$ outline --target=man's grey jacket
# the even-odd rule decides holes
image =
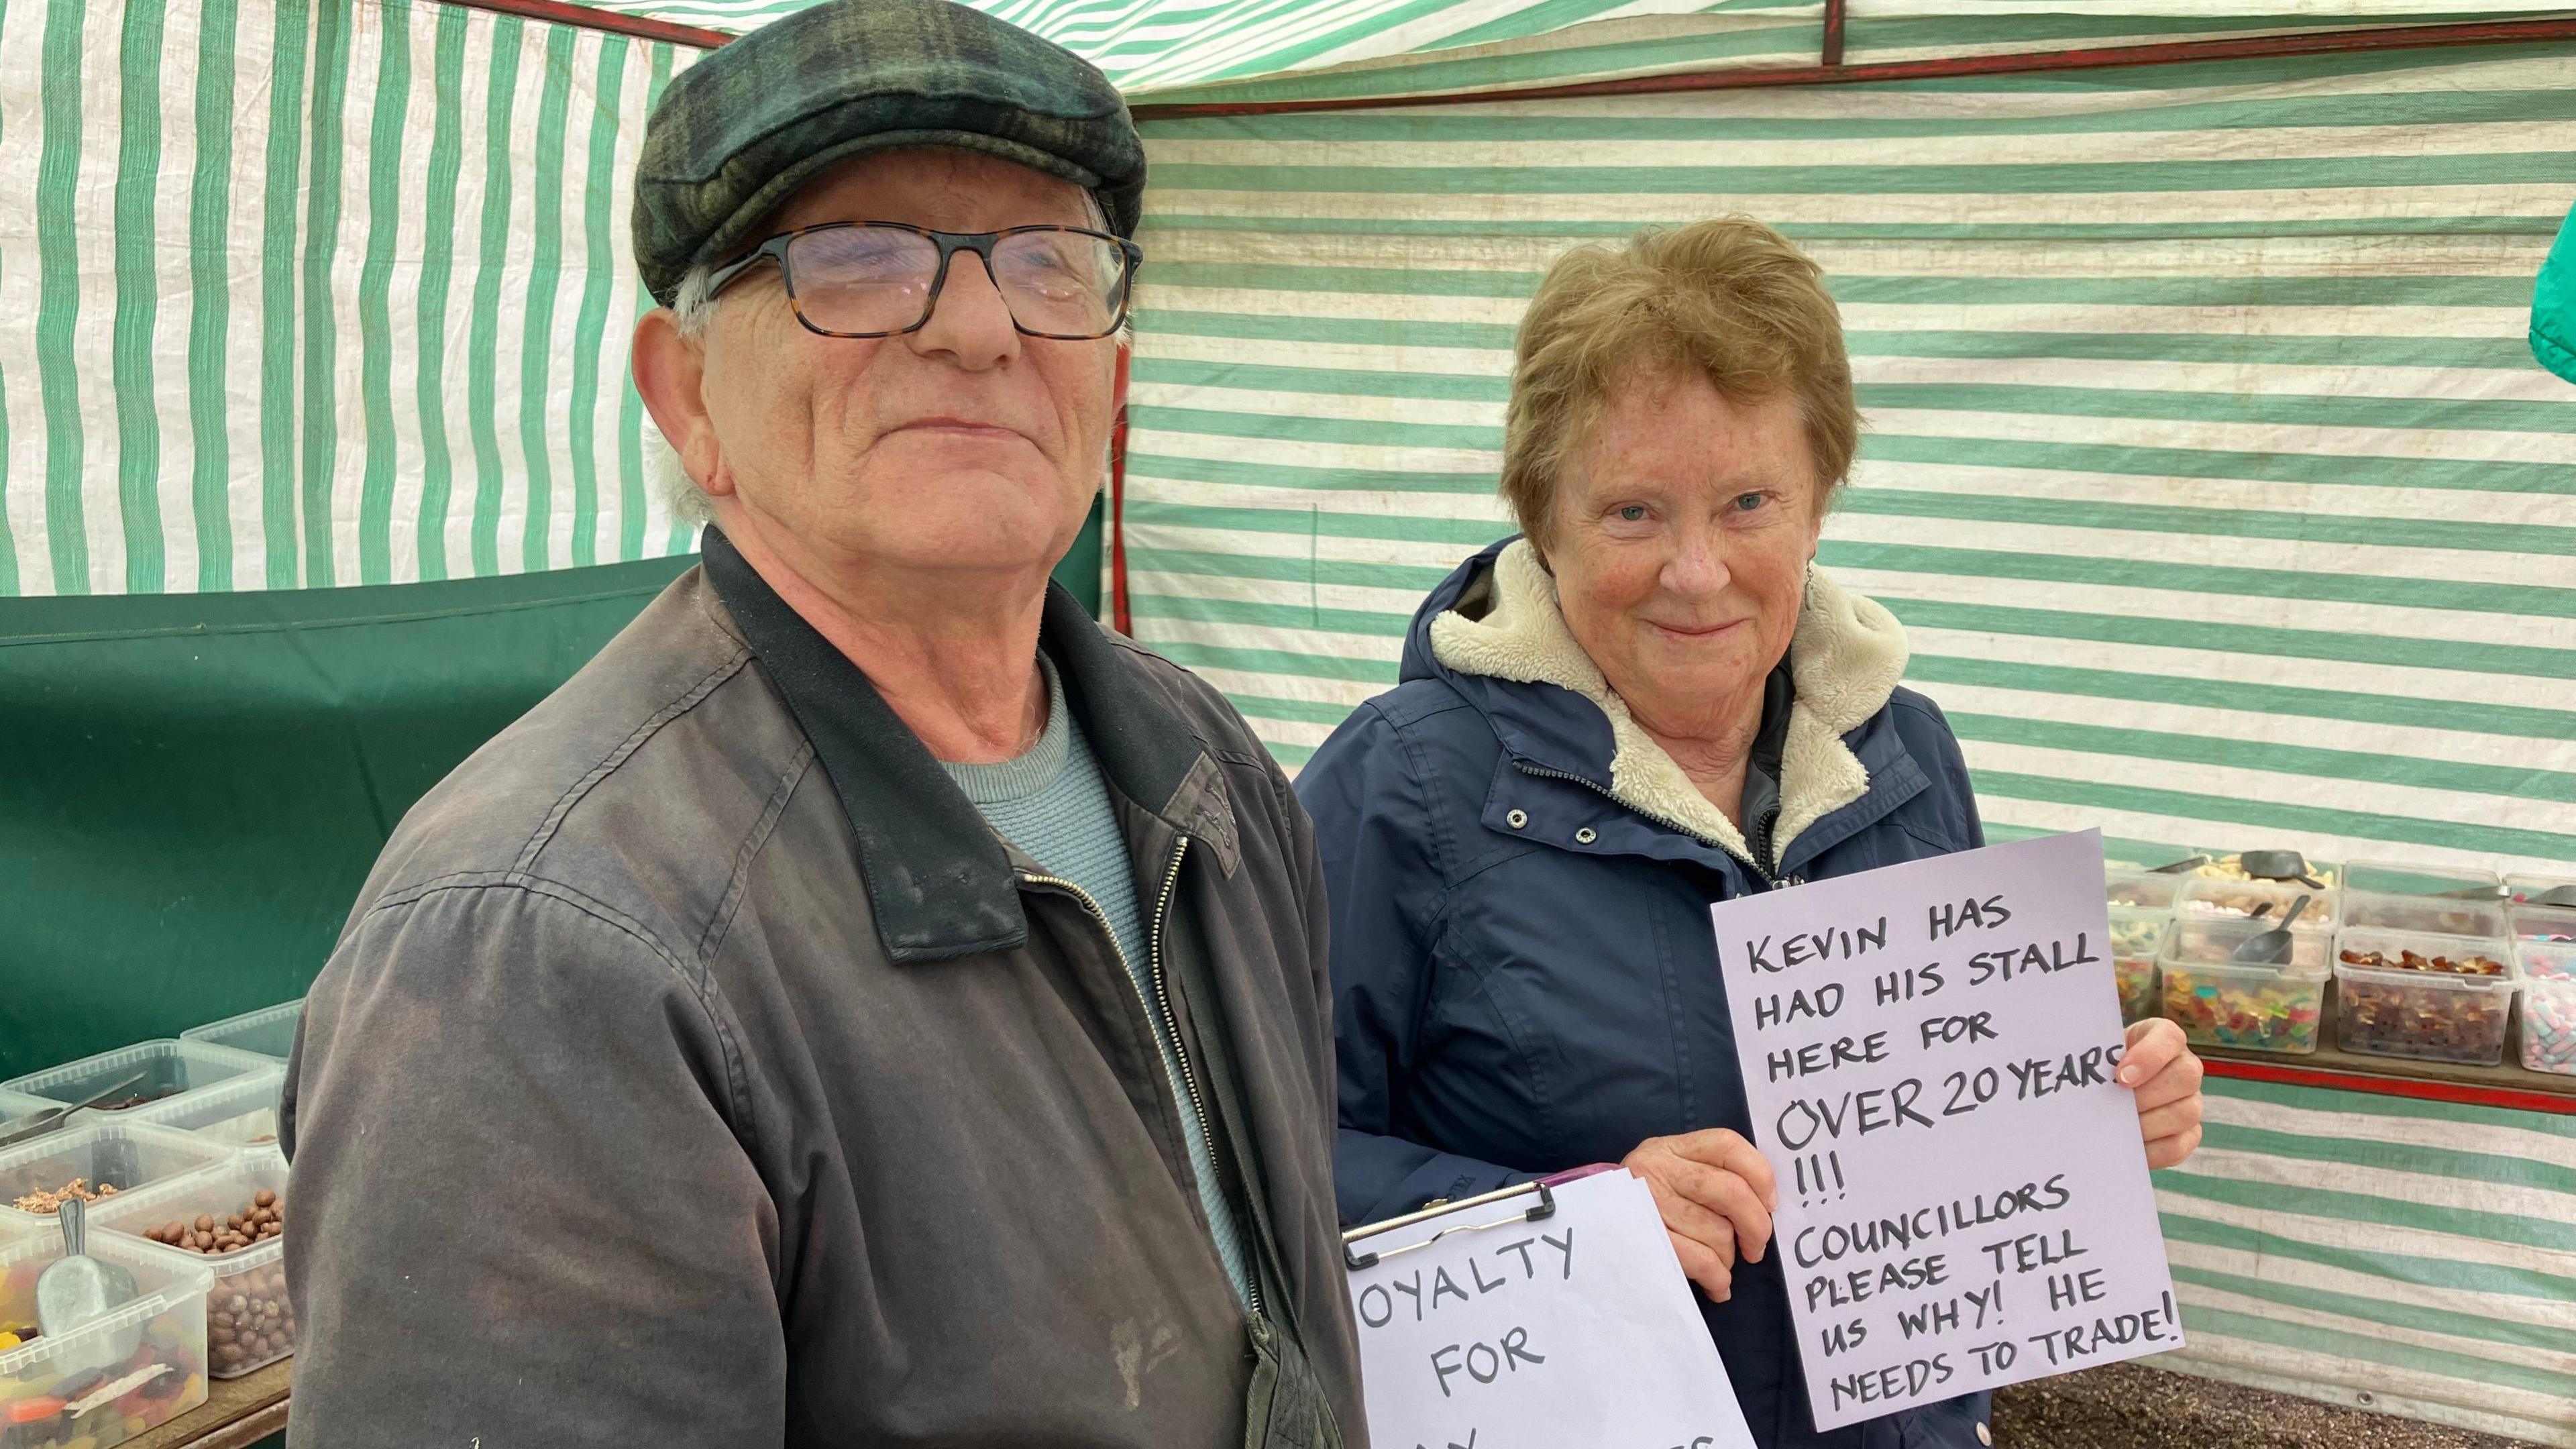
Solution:
[[[1061,589],[1048,599],[1043,640],[1109,780],[1193,1088],[1176,1094],[1115,941],[1086,900],[999,839],[871,687],[711,530],[705,556],[572,680],[425,796],[394,833],[308,1002],[287,1089],[288,1269],[301,1320],[293,1433],[296,1445],[1107,1446],[1330,1445],[1366,1446],[1331,1184],[1334,1115],[1324,902],[1310,826],[1277,768],[1222,697],[1192,675],[1095,625]],[[1192,1179],[1179,1113],[1204,1111],[1260,1273],[1261,1310],[1247,1319],[1216,1253]]]

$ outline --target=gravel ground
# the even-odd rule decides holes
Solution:
[[[2000,1389],[1994,1396],[1993,1425],[1997,1449],[2539,1449],[2525,1443],[2125,1364]]]

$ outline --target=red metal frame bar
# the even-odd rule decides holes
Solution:
[[[1846,0],[1825,0],[1821,62],[1826,69],[1842,67],[1845,54]]]
[[[1109,601],[1112,625],[1119,633],[1132,636],[1124,526],[1123,489],[1128,433],[1128,410],[1123,400],[1113,421],[1108,477],[1107,544],[1110,570]],[[1128,391],[1132,350],[1122,344],[1116,356],[1118,395],[1123,399]]]
[[[2564,1095],[2523,1089],[2394,1077],[2230,1059],[2202,1058],[2207,1075],[2297,1086],[2319,1087],[2381,1095],[2563,1115],[2576,1116],[2576,1095]]]
[[[1131,108],[1138,120],[1376,109],[1737,89],[1860,83],[2144,66],[2219,60],[2336,54],[2487,44],[2576,42],[2576,17],[2516,21],[2444,23],[2079,49],[1847,65],[1707,71],[1538,87],[1416,96],[1229,103],[1143,104]]]
[[[460,6],[650,40],[705,49],[716,49],[734,37],[724,32],[595,8],[562,0],[442,0]]]

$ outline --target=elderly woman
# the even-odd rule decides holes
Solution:
[[[1983,832],[1958,745],[1937,706],[1900,686],[1908,651],[1895,618],[1812,567],[1823,516],[1854,455],[1858,418],[1836,310],[1814,265],[1773,230],[1726,219],[1567,254],[1544,279],[1520,331],[1501,486],[1523,535],[1483,551],[1435,589],[1412,623],[1398,687],[1358,709],[1310,761],[1296,787],[1316,821],[1330,898],[1340,1086],[1337,1196],[1346,1223],[1375,1219],[1591,1162],[1618,1160],[1650,1185],[1758,1442],[1779,1449],[1971,1449],[1990,1442],[1982,1394],[1820,1434],[1799,1385],[1785,1279],[1767,1244],[1776,1189],[1755,1148],[1706,909],[1722,899],[1980,846]],[[2151,1163],[2178,1163],[2199,1141],[2199,1066],[2170,1022],[2133,1028],[2119,1079],[2134,1090]]]

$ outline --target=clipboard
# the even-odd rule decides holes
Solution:
[[[1691,1444],[1706,1449],[1757,1449],[1647,1183],[1613,1165],[1597,1163],[1354,1227],[1343,1234],[1343,1254],[1370,1435],[1381,1444],[1553,1449],[1572,1443]]]
[[[1616,1170],[1616,1164],[1596,1163],[1461,1200],[1433,1202],[1414,1212],[1353,1228],[1342,1234],[1342,1248],[1346,1272],[1366,1271],[1387,1258],[1430,1246],[1450,1236],[1548,1220],[1556,1214],[1554,1188],[1603,1172]],[[1533,1194],[1540,1200],[1521,1211],[1482,1222],[1454,1225],[1416,1242],[1378,1252],[1359,1253],[1354,1246],[1361,1241],[1457,1213],[1477,1210]]]

